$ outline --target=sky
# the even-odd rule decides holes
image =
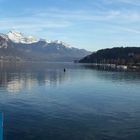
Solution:
[[[99,49],[106,48],[125,46],[140,46],[140,0],[0,0],[0,32],[3,33],[13,30],[22,32],[27,35],[32,35],[38,38],[43,38],[49,40],[60,40],[65,42],[69,44],[74,47],[88,49],[86,50],[95,51]]]

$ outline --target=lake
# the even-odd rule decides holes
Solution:
[[[0,112],[4,112],[4,140],[133,140],[140,140],[140,73],[136,72],[119,71],[98,69],[92,67],[92,65],[65,63],[41,63],[16,63],[10,64],[0,63]],[[66,68],[66,72],[64,72],[63,68]]]

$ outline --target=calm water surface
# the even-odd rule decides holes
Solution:
[[[9,64],[11,65],[0,63],[0,112],[4,112],[4,139],[7,140],[140,140],[140,73],[132,72],[126,72],[108,71],[93,69],[87,65],[67,63],[47,63],[41,64],[37,63],[27,64]],[[67,68],[65,73],[62,68]]]

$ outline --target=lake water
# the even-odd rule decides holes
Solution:
[[[4,112],[4,140],[133,140],[140,140],[140,73],[132,72],[125,72],[101,70],[95,69],[88,65],[67,63],[38,63],[16,64],[8,64],[0,63],[0,112]],[[67,68],[65,73],[62,68]]]

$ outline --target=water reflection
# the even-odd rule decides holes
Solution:
[[[24,89],[30,90],[36,86],[42,86],[40,85],[51,86],[56,87],[75,77],[80,79],[84,79],[84,75],[88,76],[89,73],[90,77],[92,72],[93,74],[94,79],[96,76],[96,80],[105,80],[116,82],[123,82],[134,83],[132,82],[133,80],[136,85],[136,82],[140,83],[140,73],[138,72],[117,71],[108,67],[100,67],[90,64],[82,64],[62,63],[0,63],[0,85],[1,89],[4,88],[9,92],[12,93],[17,93]],[[70,73],[73,69],[76,70],[76,69],[81,71],[75,75],[75,73]],[[64,72],[63,69],[65,68],[69,71]]]
[[[23,87],[23,81],[21,80],[18,81],[18,80],[13,81],[15,80],[11,81],[7,83],[7,87],[6,88],[8,92],[19,92]]]
[[[37,64],[25,63],[14,63],[10,64],[8,63],[4,63],[0,65],[0,87],[5,88],[8,92],[12,92],[14,93],[19,92],[24,88],[29,90],[33,88],[33,87],[37,85],[42,86],[40,85],[52,86],[56,86],[67,80],[69,77],[68,73],[64,73],[63,68],[59,67],[52,67],[52,68],[46,64],[42,64],[42,65],[35,63]]]
[[[131,140],[136,138],[140,139],[139,133],[140,129],[140,91],[140,77],[139,73],[121,72],[100,70],[92,67],[89,65],[66,63],[15,63],[7,64],[2,63],[0,67],[0,111],[4,113],[5,117],[4,128],[4,138],[7,140],[26,140],[55,140],[57,137],[57,140],[90,140],[92,139],[101,140],[105,139],[110,140],[114,139],[117,140]],[[66,67],[66,72],[62,71]]]
[[[122,69],[116,69],[106,66],[98,66],[91,64],[85,64],[82,66],[86,68],[85,69],[94,71],[94,76],[96,76],[96,78],[101,79],[107,81],[105,80],[116,82],[123,82],[133,84],[133,81],[135,85],[137,82],[140,83],[140,72],[131,71],[127,71]],[[96,70],[96,75],[95,73]]]

